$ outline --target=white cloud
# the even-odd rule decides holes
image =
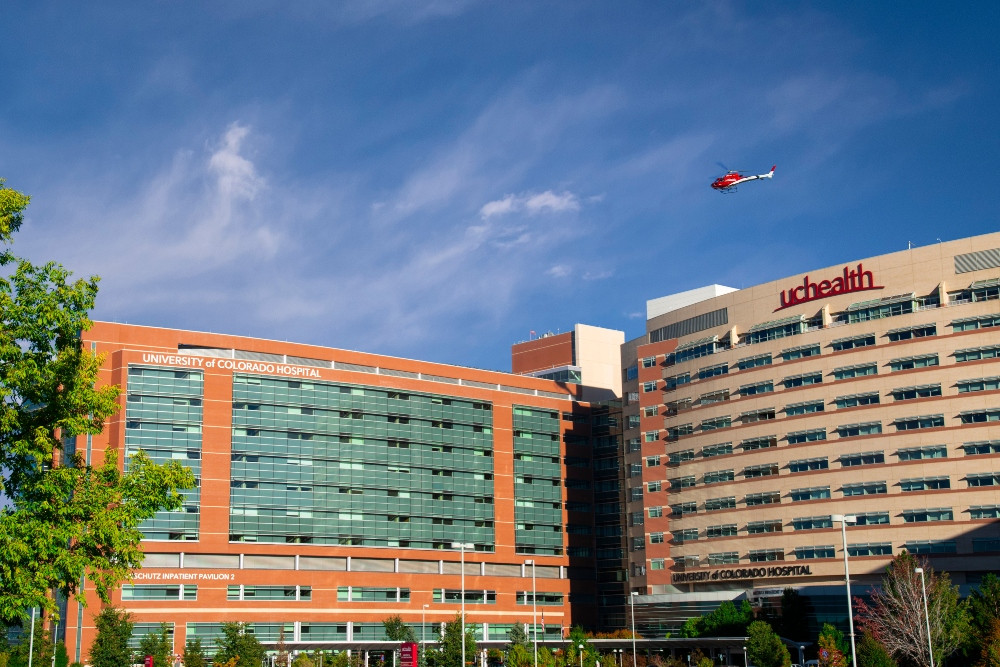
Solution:
[[[517,195],[509,194],[501,199],[486,203],[480,209],[480,216],[484,219],[497,216],[506,215],[523,211],[532,214],[547,212],[577,211],[581,208],[578,197],[574,194],[566,191],[557,194],[550,190],[536,194],[523,194]]]

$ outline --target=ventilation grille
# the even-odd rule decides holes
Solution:
[[[955,256],[954,261],[956,274],[998,267],[1000,267],[1000,248],[985,250]]]

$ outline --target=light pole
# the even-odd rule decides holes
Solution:
[[[856,515],[844,515],[836,514],[832,516],[832,520],[841,523],[842,533],[842,542],[844,558],[845,576],[846,591],[848,607],[848,616],[852,658],[852,665],[857,665],[854,626],[853,623],[853,615],[850,586],[850,581],[848,561],[848,554],[846,538],[846,527],[847,523],[854,524],[858,521]]]
[[[748,659],[747,648],[745,645],[741,648],[743,649],[744,657],[744,666],[747,667],[749,663],[748,664]],[[801,655],[800,657],[800,664],[801,662]]]
[[[579,659],[580,667],[583,667],[583,653],[584,645],[582,644],[578,644]]]
[[[34,632],[35,624],[35,607],[32,607],[31,624],[30,629],[29,646],[28,667],[32,667],[33,649]]]
[[[924,570],[922,567],[918,567],[913,571],[920,574],[921,580],[923,601],[927,633],[927,637],[930,660],[930,667],[934,667],[933,650],[931,638],[930,622],[929,615],[924,574]]]
[[[804,664],[805,660],[804,659],[804,648],[806,648],[802,645],[798,645],[799,657],[799,662],[800,664]]]
[[[525,566],[531,565],[532,575],[532,592],[533,622],[532,626],[534,659],[534,667],[538,667],[538,639],[537,616],[537,598],[536,583],[535,560],[530,558],[524,562]]]
[[[466,667],[466,640],[465,617],[465,564],[464,553],[467,548],[474,548],[474,544],[462,542],[462,543],[452,542],[452,548],[459,548],[461,552],[461,647],[462,667]]]
[[[425,619],[426,611],[429,607],[429,604],[423,604],[422,609],[422,624],[421,644],[426,644],[426,624]]]
[[[634,599],[638,596],[638,592],[632,591],[629,597],[630,602],[632,634],[633,663],[633,667],[637,667],[636,646],[635,620],[634,611]]]

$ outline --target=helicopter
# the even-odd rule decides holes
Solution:
[[[711,187],[722,193],[735,192],[738,185],[752,180],[773,178],[776,166],[775,164],[768,173],[757,175],[744,175],[737,171],[728,171],[725,175],[718,178],[712,182]]]

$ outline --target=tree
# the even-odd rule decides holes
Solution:
[[[285,632],[284,627],[280,627],[276,648],[276,654],[274,663],[275,667],[289,667],[289,652],[287,648]]]
[[[818,641],[818,661],[819,667],[847,667],[848,662],[846,656],[837,645],[836,638],[830,634],[821,634]]]
[[[894,661],[886,650],[871,634],[866,632],[862,636],[861,641],[857,643],[856,649],[858,660],[858,667],[897,667],[897,663]]]
[[[125,611],[109,605],[103,609],[97,617],[95,622],[97,633],[89,653],[91,667],[116,667],[131,664],[131,651],[127,645],[131,637],[133,626],[131,615]]]
[[[969,663],[977,662],[983,655],[984,650],[988,646],[993,627],[1000,619],[1000,578],[991,573],[984,576],[980,586],[972,592],[968,599],[968,604],[970,620],[970,632],[968,640],[966,653]]]
[[[922,667],[930,665],[921,576],[913,570],[922,566],[926,579],[927,606],[930,623],[935,665],[939,665],[962,645],[969,631],[968,608],[959,598],[957,586],[952,586],[947,573],[936,574],[925,558],[917,558],[904,550],[888,565],[880,588],[872,589],[870,605],[857,598],[855,604],[859,618],[859,627],[870,634],[884,646],[894,658]]]
[[[139,657],[151,656],[153,659],[153,667],[172,667],[172,662],[173,644],[170,635],[170,626],[162,622],[159,631],[153,632],[146,635],[141,638],[139,648]]]
[[[508,642],[507,644],[508,650],[514,646],[520,646],[527,647],[531,645],[531,641],[526,630],[525,625],[518,621],[516,621],[512,626],[512,627],[508,634]]]
[[[12,647],[9,657],[9,667],[27,667],[29,660],[29,651],[31,652],[33,665],[49,665],[53,655],[53,646],[51,642],[50,633],[46,630],[45,625],[36,619],[34,626],[34,642],[31,641],[31,621],[23,621],[21,637],[19,643]]]
[[[142,564],[139,524],[160,510],[181,507],[180,489],[194,488],[194,475],[177,462],[155,465],[143,453],[132,458],[128,473],[118,471],[117,451],[110,448],[103,462],[93,467],[74,451],[75,437],[100,434],[105,420],[117,410],[118,387],[96,387],[101,360],[82,346],[79,334],[91,326],[87,314],[95,302],[98,278],[72,281],[70,272],[54,262],[37,266],[11,252],[13,237],[20,227],[30,198],[5,186],[0,179],[0,346],[0,491],[5,498],[0,515],[0,618],[8,623],[25,618],[27,609],[40,607],[53,619],[59,614],[53,590],[72,595],[83,577],[96,586],[99,597],[107,603],[111,591]]]
[[[314,667],[314,663],[312,659],[305,653],[300,653],[292,662],[292,667]]]
[[[781,640],[768,623],[761,621],[754,621],[747,627],[747,652],[749,660],[760,667],[791,667],[791,658],[789,652]]]
[[[197,637],[192,638],[188,638],[185,645],[183,656],[183,661],[184,667],[207,667],[208,661],[204,651],[201,639]]]
[[[266,654],[265,649],[254,635],[247,631],[247,623],[224,623],[221,628],[223,636],[215,640],[218,647],[218,650],[212,661],[218,663],[234,660],[233,667],[259,667]]]
[[[69,658],[65,643],[60,641],[55,644],[55,659],[54,663],[55,667],[68,667],[69,663]]]
[[[821,653],[824,647],[827,649],[828,657],[827,655],[828,663],[831,667],[835,667],[839,665],[837,656],[843,658],[844,664],[842,667],[846,667],[847,663],[847,657],[850,651],[849,639],[844,636],[843,632],[830,623],[824,623],[821,629],[818,641]],[[820,656],[820,665],[824,664]]]
[[[442,636],[438,660],[433,663],[439,667],[459,667],[462,662],[462,618],[457,614],[455,619],[447,623]],[[466,660],[475,660],[477,653],[477,645],[467,626],[464,639]]]
[[[993,619],[989,630],[981,637],[981,641],[978,660],[975,664],[975,667],[1000,667],[1000,620]]]
[[[416,635],[412,627],[404,623],[399,615],[395,615],[384,620],[383,625],[387,639],[391,641],[408,642],[417,642]]]
[[[754,620],[753,609],[745,598],[738,609],[732,601],[725,601],[713,611],[706,615],[687,619],[681,629],[680,636],[688,638],[728,636],[742,636],[746,634],[747,626]]]

